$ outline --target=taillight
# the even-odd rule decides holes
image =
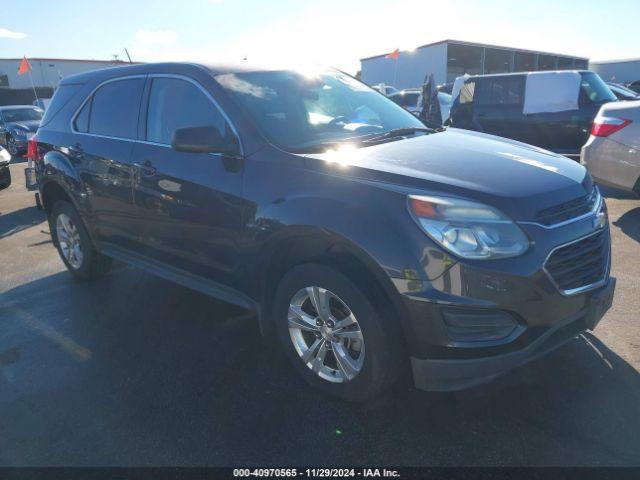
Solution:
[[[38,153],[38,147],[37,138],[35,134],[28,142],[27,149],[27,158],[34,161],[38,161],[42,160],[42,156]]]
[[[599,137],[607,137],[629,125],[632,121],[631,120],[615,117],[598,116],[594,121],[591,131],[591,135]]]

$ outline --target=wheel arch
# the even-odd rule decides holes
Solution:
[[[260,318],[261,333],[266,336],[272,336],[274,331],[273,300],[279,282],[289,270],[298,265],[309,263],[315,263],[333,268],[354,281],[373,302],[375,307],[394,317],[404,334],[402,319],[406,316],[405,308],[392,282],[381,266],[368,253],[341,236],[319,228],[296,228],[294,232],[290,232],[285,238],[280,238],[267,256],[260,275],[260,302],[263,306]]]

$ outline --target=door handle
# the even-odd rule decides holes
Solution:
[[[140,163],[134,163],[133,165],[139,169],[144,174],[150,176],[156,174],[157,170],[149,160],[145,160],[144,162]]]

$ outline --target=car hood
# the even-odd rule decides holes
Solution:
[[[517,220],[532,220],[538,211],[583,196],[592,190],[593,184],[584,167],[572,160],[530,145],[494,136],[463,130],[450,128],[445,131],[361,148],[306,155],[309,164],[319,168],[332,168],[337,174],[355,177],[365,180],[387,183],[390,188],[400,188],[404,191],[418,193],[426,192],[472,199],[495,206]]]
[[[9,131],[17,129],[23,130],[29,132],[36,132],[40,124],[40,120],[28,120],[30,121],[6,122],[6,129]]]

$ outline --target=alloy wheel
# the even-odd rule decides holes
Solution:
[[[347,304],[331,291],[317,286],[311,286],[299,290],[290,301],[288,316],[288,324],[290,337],[296,351],[306,366],[322,378],[333,383],[343,383],[353,380],[362,369],[365,355],[365,344],[360,326],[355,316]]]
[[[15,139],[11,136],[10,135],[7,139],[7,149],[13,158],[14,157],[18,155],[18,148]]]
[[[75,269],[79,269],[82,265],[83,257],[79,232],[77,227],[69,216],[61,212],[56,219],[56,229],[59,246],[62,253],[66,261]]]

